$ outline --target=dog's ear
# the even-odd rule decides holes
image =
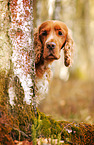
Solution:
[[[68,30],[68,34],[66,40],[66,42],[64,48],[64,63],[66,67],[67,65],[67,67],[71,65],[72,65],[73,59],[73,51],[74,43],[72,37],[70,33],[70,30]]]
[[[34,35],[34,42],[35,56],[35,63],[38,64],[39,60],[40,62],[41,52],[42,46],[39,36],[39,29],[35,29],[34,32],[35,30]]]

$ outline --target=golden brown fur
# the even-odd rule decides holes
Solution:
[[[63,22],[54,20],[50,20],[41,24],[36,30],[34,34],[34,38],[35,54],[35,60],[36,78],[36,102],[39,103],[41,99],[42,99],[47,95],[49,86],[49,81],[51,80],[52,74],[51,68],[51,64],[54,60],[58,60],[60,57],[60,53],[61,49],[64,49],[64,60],[65,66],[70,66],[72,62],[73,45],[73,41],[70,34],[69,35],[69,30],[68,28]]]
[[[70,35],[69,36],[69,32],[68,28],[63,22],[54,20],[50,20],[41,24],[37,30],[36,31],[34,35],[35,54],[36,73],[37,77],[42,78],[42,77],[47,70],[48,74],[50,72],[49,69],[48,65],[52,63],[54,60],[58,60],[60,57],[60,51],[63,47],[64,51],[64,60],[65,66],[70,66],[72,61],[72,57],[73,49],[73,41]]]

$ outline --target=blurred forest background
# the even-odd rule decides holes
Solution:
[[[69,28],[72,32],[74,43],[75,41],[74,54],[74,62],[72,66],[73,67],[68,68],[64,66],[63,61],[63,53],[62,51],[62,56],[60,60],[55,62],[52,69],[53,69],[54,75],[53,79],[51,83],[48,96],[41,102],[39,106],[39,110],[44,112],[49,115],[52,115],[55,119],[60,120],[75,121],[79,122],[94,123],[94,1],[92,0],[34,0],[34,27],[38,27],[41,23],[47,20],[53,19],[63,21]]]

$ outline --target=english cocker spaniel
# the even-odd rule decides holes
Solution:
[[[37,102],[47,94],[48,90],[48,85],[52,75],[51,70],[51,64],[54,60],[58,60],[60,57],[60,52],[62,48],[64,51],[64,63],[67,67],[71,65],[72,64],[73,48],[73,41],[71,35],[69,34],[69,30],[68,28],[63,22],[55,20],[50,20],[43,23],[35,30],[34,37],[35,56],[35,60],[36,78],[36,87],[37,89],[36,94],[38,97]]]

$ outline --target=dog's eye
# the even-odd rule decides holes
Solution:
[[[42,35],[45,36],[47,35],[47,31],[46,30],[42,32]]]
[[[64,34],[60,31],[59,30],[58,35],[62,36]]]

